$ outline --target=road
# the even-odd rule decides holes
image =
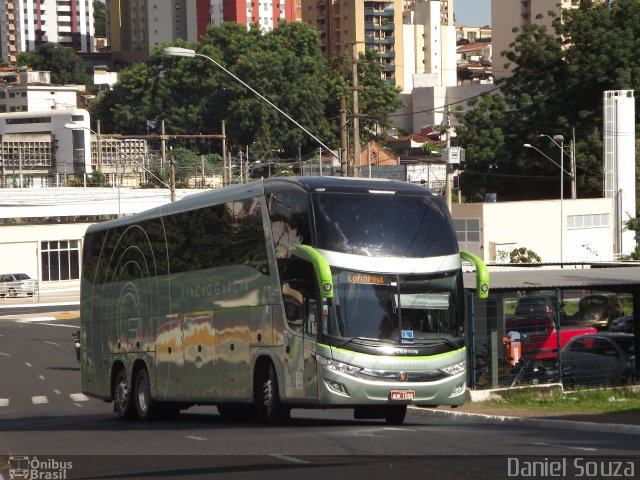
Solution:
[[[291,424],[272,428],[256,422],[239,422],[226,420],[219,416],[215,407],[205,406],[195,407],[181,414],[176,420],[151,422],[122,422],[115,417],[110,404],[84,396],[81,391],[79,367],[74,354],[72,333],[79,328],[78,319],[53,319],[45,315],[20,314],[0,317],[0,474],[5,480],[20,473],[14,466],[37,457],[39,471],[60,470],[60,465],[73,465],[65,473],[67,478],[232,478],[344,478],[355,479],[394,478],[465,479],[528,478],[526,462],[534,456],[549,473],[554,461],[565,462],[566,478],[579,478],[571,473],[579,472],[581,458],[600,473],[602,468],[633,465],[635,477],[640,474],[638,436],[609,433],[590,434],[577,430],[528,427],[437,418],[420,409],[410,409],[406,422],[400,426],[390,426],[381,421],[355,421],[348,410],[293,410]]]

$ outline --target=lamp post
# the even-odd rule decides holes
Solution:
[[[196,57],[200,57],[205,58],[253,93],[262,100],[276,110],[325,149],[330,151],[334,156],[339,157],[334,152],[315,136],[289,115],[237,76],[210,57],[206,55],[198,53],[194,50],[178,47],[167,47],[163,49],[164,53],[170,56],[185,57],[191,58]]]
[[[139,162],[134,159],[120,148],[118,145],[106,138],[102,139],[117,150],[122,155],[129,158],[131,161],[139,166],[171,191],[171,198],[174,202],[174,189],[173,189]],[[86,130],[96,135],[96,138],[100,139],[103,136],[88,127],[75,123],[65,123],[65,128],[73,130]],[[118,180],[118,161],[115,162],[116,177],[115,179],[117,188],[118,198],[118,216],[121,216],[121,207],[120,184]]]
[[[526,143],[524,146],[526,148],[530,148],[535,150],[554,164],[560,168],[560,263],[563,264],[563,231],[564,227],[563,223],[563,202],[564,198],[563,191],[563,185],[564,175],[565,171],[563,165],[564,151],[561,147],[561,152],[560,165],[539,149],[531,144]],[[561,137],[560,135],[555,137]]]
[[[569,154],[570,162],[570,168],[569,172],[567,172],[570,177],[571,181],[571,199],[577,199],[576,184],[576,176],[575,161],[573,155]],[[564,138],[561,134],[554,135],[554,137],[545,134],[541,134],[537,137],[545,137],[552,141],[561,151],[561,160],[562,162],[565,153],[564,148]]]

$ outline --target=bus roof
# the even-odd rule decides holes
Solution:
[[[172,214],[188,211],[205,206],[217,204],[263,194],[267,190],[287,185],[296,185],[309,191],[317,191],[321,189],[325,191],[342,192],[381,192],[396,191],[416,195],[439,195],[433,191],[423,186],[398,180],[374,178],[340,177],[325,176],[297,176],[293,177],[274,177],[255,181],[245,184],[238,184],[190,195],[178,201],[163,205],[129,216],[103,222],[90,226],[87,231],[93,232]]]

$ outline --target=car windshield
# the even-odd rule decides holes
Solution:
[[[31,278],[26,274],[22,273],[20,274],[16,274],[14,275],[17,281],[18,280],[28,280]]]
[[[330,336],[341,338],[360,338],[377,339],[400,344],[430,344],[440,342],[445,339],[462,337],[463,311],[464,300],[460,273],[447,272],[430,275],[401,275],[375,274],[333,269],[335,314],[327,332]]]

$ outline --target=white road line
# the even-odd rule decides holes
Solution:
[[[49,403],[48,400],[49,399],[45,396],[33,396],[32,399],[32,403],[35,404],[45,404]]]
[[[74,402],[74,406],[78,406],[77,407],[83,408],[84,405],[80,404],[81,403]]]
[[[597,451],[597,448],[572,446],[566,445],[554,444],[539,442],[537,443],[533,443],[533,445],[540,446],[547,446],[557,448],[561,448],[573,450],[586,451]]]
[[[54,388],[53,392],[58,395],[62,394],[61,393],[59,390],[55,389]]]
[[[42,380],[45,380],[45,377],[42,375],[38,375],[38,378]]]
[[[29,367],[32,367],[32,364],[28,363],[30,362],[25,362],[25,365]]]
[[[0,407],[7,406],[9,405],[9,399],[7,398],[0,398]]]
[[[189,436],[185,436],[185,438],[195,440],[201,441],[205,441],[208,439],[206,438],[197,436],[193,436],[187,435]]]
[[[10,354],[2,352],[0,352],[0,355],[10,357],[8,356],[12,356]]]
[[[59,344],[55,342],[49,341],[44,341],[44,343],[56,346],[60,345]]]
[[[275,454],[271,454],[273,455],[268,455],[270,456],[278,459],[300,464],[305,464],[309,463],[309,461],[285,455]]]
[[[49,323],[40,323],[40,325],[54,326],[59,327],[64,327],[73,328],[77,329],[79,327],[77,326],[64,324],[60,324],[56,323],[57,324]]]
[[[78,402],[84,402],[89,401],[89,397],[88,397],[82,393],[71,393],[73,394],[69,394],[69,396],[73,401]]]
[[[18,323],[31,323],[44,322],[53,321],[57,318],[53,317],[34,317],[30,318],[26,318],[15,321]]]

